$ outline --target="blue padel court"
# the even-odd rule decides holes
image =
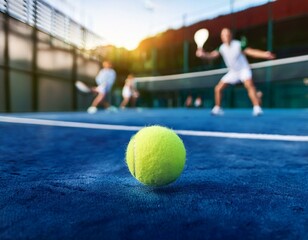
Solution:
[[[115,111],[100,111],[93,115],[83,112],[61,113],[34,113],[0,114],[0,239],[308,239],[308,111],[304,109],[298,110],[264,110],[264,116],[252,117],[251,109],[235,110],[226,110],[224,116],[213,117],[208,109],[132,109]],[[140,128],[151,125],[161,125],[175,130],[184,142],[187,153],[185,168],[178,180],[171,184],[163,187],[150,187],[141,184],[131,175],[125,162],[125,150],[130,139]]]

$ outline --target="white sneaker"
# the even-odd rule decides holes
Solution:
[[[97,108],[93,106],[90,106],[87,110],[88,113],[91,114],[95,114],[97,112]]]
[[[259,116],[263,114],[262,108],[259,106],[254,106],[253,109],[253,116]]]
[[[220,116],[224,114],[224,113],[221,107],[217,106],[214,106],[214,107],[211,112],[212,115]]]

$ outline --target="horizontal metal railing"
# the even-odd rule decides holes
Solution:
[[[97,46],[101,45],[105,43],[104,39],[83,26],[75,21],[65,14],[44,1],[42,0],[0,0],[0,11],[10,16],[53,36],[60,39],[65,42],[73,45],[81,49],[91,49]]]

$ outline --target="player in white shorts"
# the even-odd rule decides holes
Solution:
[[[263,112],[260,106],[260,102],[257,96],[256,91],[254,84],[252,80],[252,73],[248,62],[245,56],[246,55],[256,58],[272,59],[276,58],[274,54],[268,51],[264,51],[256,49],[246,47],[242,48],[240,41],[232,39],[232,34],[229,28],[224,28],[221,32],[221,36],[222,44],[219,49],[211,52],[206,52],[201,48],[197,49],[196,56],[205,59],[214,59],[222,56],[226,65],[228,68],[228,73],[222,77],[220,81],[215,87],[215,105],[211,113],[214,115],[222,115],[223,111],[221,107],[222,92],[228,85],[232,85],[241,82],[243,83],[248,92],[248,95],[253,105],[253,115],[256,116],[261,115]]]
[[[133,106],[134,108],[137,99],[139,96],[139,94],[135,86],[134,80],[135,80],[134,76],[131,74],[129,74],[126,79],[125,82],[125,84],[122,90],[122,94],[123,100],[120,105],[120,107],[124,109],[131,100],[132,107]]]
[[[98,86],[91,89],[93,93],[97,93],[97,95],[88,109],[88,113],[92,114],[96,112],[98,104],[104,101],[106,96],[111,90],[116,78],[116,73],[113,68],[112,70],[112,66],[111,62],[107,61],[103,61],[102,65],[103,67],[97,75],[95,80]],[[105,101],[105,105],[107,106],[110,104],[106,102]]]

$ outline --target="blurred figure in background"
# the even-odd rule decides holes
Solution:
[[[203,99],[199,96],[198,95],[194,102],[194,106],[197,108],[201,108],[203,103],[202,100]]]
[[[237,83],[242,82],[247,90],[248,94],[253,106],[253,116],[258,116],[264,113],[260,105],[260,101],[257,96],[256,89],[253,82],[252,77],[252,72],[248,62],[245,55],[250,56],[256,58],[270,59],[274,59],[275,55],[268,51],[264,51],[247,47],[242,45],[240,41],[232,39],[232,34],[230,29],[224,28],[221,32],[221,39],[222,43],[218,50],[215,50],[211,52],[206,52],[201,48],[197,49],[196,56],[205,59],[215,59],[222,55],[224,61],[228,68],[228,73],[222,77],[222,78],[215,88],[215,105],[211,113],[214,115],[222,115],[223,111],[221,107],[222,93],[223,91],[228,85]]]
[[[190,108],[193,106],[193,99],[191,95],[188,95],[185,101],[185,107]]]
[[[110,92],[114,83],[116,79],[116,73],[114,69],[112,68],[112,64],[110,61],[107,60],[103,61],[102,66],[103,67],[99,72],[95,79],[96,83],[98,86],[91,89],[94,93],[98,94],[97,95],[94,99],[91,105],[88,109],[88,113],[93,114],[97,112],[97,106],[101,103],[103,103],[104,107],[109,108],[110,104],[106,99],[106,95]]]
[[[262,104],[263,92],[259,90],[259,91],[256,92],[257,97],[259,101],[259,105],[262,106]]]
[[[136,102],[138,97],[139,97],[139,94],[135,86],[135,79],[133,74],[129,74],[126,79],[125,82],[125,84],[122,90],[122,94],[123,100],[120,106],[122,109],[126,108],[127,104],[131,101],[131,106],[134,107],[136,106]]]

